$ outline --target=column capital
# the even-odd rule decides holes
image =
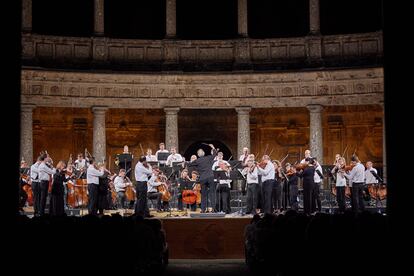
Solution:
[[[306,106],[308,110],[312,113],[319,113],[323,111],[323,106],[318,104],[310,104]]]
[[[178,107],[165,107],[164,110],[165,113],[169,115],[175,115],[179,112],[180,108]]]
[[[32,112],[34,108],[35,110],[36,106],[35,104],[21,104],[21,112]]]
[[[107,106],[92,106],[92,112],[95,114],[104,113],[110,108]]]
[[[235,108],[236,112],[240,115],[249,114],[250,110],[251,112],[251,107],[245,106],[247,107],[237,107]]]

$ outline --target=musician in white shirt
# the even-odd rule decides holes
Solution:
[[[352,210],[355,212],[366,210],[365,209],[363,198],[363,190],[365,182],[365,168],[360,161],[358,157],[355,155],[351,157],[351,162],[354,166],[350,172],[344,174],[352,184],[351,192],[352,196]]]
[[[308,149],[306,150],[305,151],[305,156],[301,161],[300,163],[302,164],[306,163],[306,159],[308,158],[312,158],[311,153],[312,152]]]
[[[155,154],[157,159],[156,161],[160,162],[158,163],[164,165],[166,162],[166,160],[159,160],[159,153],[168,153],[168,150],[165,149],[165,145],[164,143],[160,143],[159,146],[159,150],[157,150]]]
[[[38,169],[40,164],[42,161],[42,156],[38,156],[37,160],[30,168],[30,176],[32,184],[33,198],[34,216],[38,216],[39,215],[40,205],[40,197],[41,199],[40,190],[40,184],[39,173]]]
[[[86,179],[86,173],[85,173],[89,164],[89,162],[84,158],[82,153],[79,153],[78,155],[78,159],[74,161],[75,167],[75,169],[78,171],[80,171],[79,178],[84,179]]]
[[[258,171],[254,163],[254,160],[248,159],[247,162],[247,167],[244,168],[242,172],[243,175],[246,176],[247,189],[247,198],[246,202],[247,206],[246,210],[246,214],[256,214],[257,210],[258,200],[259,187],[258,180]]]
[[[40,182],[40,205],[39,214],[40,216],[44,215],[46,204],[46,200],[48,193],[49,186],[49,182],[52,178],[52,175],[56,173],[56,169],[51,165],[51,160],[48,156],[47,154],[44,154],[41,159],[42,161],[39,166],[38,169],[39,178]]]
[[[242,161],[242,165],[243,167],[247,165],[247,161],[249,157],[249,149],[246,147],[243,148],[243,153],[241,156],[240,154],[239,161]]]
[[[148,207],[147,202],[147,193],[148,189],[147,185],[148,179],[152,174],[152,169],[150,165],[146,161],[146,156],[141,156],[138,163],[136,164],[135,169],[136,191],[137,198],[137,202],[135,206],[135,214],[147,217],[151,217]]]
[[[126,199],[126,195],[125,193],[128,186],[132,186],[132,183],[126,179],[126,173],[125,169],[120,169],[119,173],[114,180],[114,185],[117,196],[118,203],[120,206],[120,208],[124,208]]]
[[[103,165],[99,170],[97,167],[95,163],[95,159],[91,157],[90,162],[90,164],[87,170],[87,180],[89,197],[88,208],[88,214],[95,215],[97,215],[98,207],[98,195],[99,177],[100,177],[104,175],[104,169]]]
[[[176,152],[176,148],[174,147],[172,147],[170,151],[171,153],[168,157],[166,163],[166,165],[171,167],[173,166],[173,162],[181,162],[183,161],[183,157],[178,153]]]
[[[218,160],[217,162],[216,160],[217,166],[215,169],[217,171],[225,171],[226,179],[219,179],[219,183],[217,187],[217,203],[216,209],[217,207],[218,211],[222,211],[228,214],[229,214],[231,210],[230,207],[230,191],[232,179],[231,181],[230,176],[231,167],[229,163],[227,161],[223,160]]]
[[[153,155],[152,153],[152,149],[150,148],[148,148],[146,154],[146,161],[149,162],[156,162],[157,160],[157,159],[156,155]]]
[[[275,168],[268,155],[264,155],[262,158],[262,164],[264,164],[264,169],[259,166],[259,164],[256,165],[258,170],[259,175],[262,175],[262,183],[263,205],[263,212],[268,214],[272,214],[272,194],[273,186],[275,186]]]

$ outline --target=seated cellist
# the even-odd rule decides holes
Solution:
[[[194,181],[191,180],[188,175],[188,171],[189,170],[185,169],[181,172],[181,176],[178,180],[178,185],[179,191],[177,199],[178,199],[178,208],[181,212],[183,209],[183,192],[187,191],[186,195],[187,195],[193,199],[194,199],[194,203],[190,204],[186,204],[186,208],[188,208],[188,205],[190,205],[192,211],[196,211],[196,195],[193,191],[193,185]],[[190,191],[192,192],[187,192]]]

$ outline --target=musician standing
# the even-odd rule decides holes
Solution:
[[[65,171],[66,165],[64,161],[59,161],[57,165],[56,166],[56,172],[53,176],[53,180],[51,192],[50,203],[50,212],[49,212],[51,216],[62,216],[65,214],[64,205],[64,182],[66,182],[69,177],[69,176],[66,175]]]
[[[286,172],[288,179],[288,183],[287,183],[289,191],[289,198],[290,208],[293,210],[298,211],[298,179],[299,179],[296,172],[296,168],[289,163],[286,163],[285,167],[287,174]]]
[[[156,153],[155,153],[157,160],[158,161],[160,165],[164,165],[166,164],[166,160],[159,160],[159,153],[168,153],[168,150],[165,149],[165,145],[164,143],[160,143],[159,146],[159,151],[158,149]]]
[[[315,162],[314,167],[315,165],[314,185],[312,192],[312,196],[314,199],[312,202],[312,212],[315,212],[317,209],[319,213],[320,211],[321,213],[321,206],[320,191],[320,187],[324,177],[323,178],[323,173],[322,168],[318,161],[316,157],[313,157],[313,158]]]
[[[132,161],[134,157],[133,156],[129,151],[129,149],[128,145],[124,145],[123,152],[123,153],[117,156],[119,161],[118,165],[120,169],[121,168],[122,168],[126,170],[126,176],[130,178],[131,176]]]
[[[345,189],[346,183],[345,172],[343,168],[345,165],[345,160],[343,157],[339,157],[336,161],[335,163],[335,167],[332,169],[331,173],[336,176],[336,180],[335,184],[336,188],[336,198],[338,205],[338,209],[339,213],[341,213],[345,212]]]
[[[307,163],[306,159],[308,158],[312,158],[311,156],[311,152],[308,148],[306,151],[305,149],[305,156],[301,161],[300,163],[303,164]]]
[[[216,171],[225,171],[225,175],[226,175],[224,179],[218,179],[217,193],[216,196],[217,197],[216,204],[216,208],[219,212],[222,211],[226,213],[227,214],[229,214],[231,210],[230,207],[230,194],[231,182],[230,175],[231,167],[229,163],[227,161],[223,160],[219,160],[218,163],[218,167],[215,168]]]
[[[40,202],[39,215],[42,216],[45,214],[45,210],[47,197],[48,194],[49,182],[52,176],[52,175],[56,173],[56,169],[52,166],[50,157],[45,153],[41,158],[42,162],[40,164],[38,169],[39,173],[40,187]]]
[[[151,166],[147,162],[145,156],[141,156],[138,162],[135,167],[136,192],[137,202],[135,206],[135,214],[146,217],[151,217],[148,207],[147,202],[147,193],[148,189],[147,184],[149,178],[152,174],[152,170]]]
[[[30,167],[30,179],[31,177],[33,196],[34,216],[39,216],[40,206],[40,200],[41,196],[40,189],[39,168],[40,163],[41,165],[42,159],[42,155],[38,157],[36,162]]]
[[[215,212],[216,200],[216,186],[214,181],[214,177],[212,169],[212,164],[213,166],[214,159],[217,155],[217,151],[215,149],[214,145],[209,144],[212,150],[212,155],[206,156],[205,157],[205,153],[202,149],[198,149],[197,154],[199,158],[195,160],[189,164],[189,168],[194,166],[200,174],[201,194],[201,212],[204,213],[207,211],[208,199],[210,199],[211,207],[213,208],[213,212]]]
[[[363,191],[365,180],[365,168],[362,164],[359,159],[356,155],[353,155],[351,159],[351,164],[355,165],[349,173],[345,173],[345,175],[349,180],[352,184],[351,192],[352,196],[352,209],[354,212],[363,211],[365,208],[363,198]]]
[[[102,177],[104,174],[104,170],[102,166],[99,170],[95,162],[95,161],[94,157],[90,158],[90,164],[87,170],[87,180],[89,201],[88,204],[88,214],[93,215],[97,215],[98,204],[99,182],[99,177]]]
[[[373,185],[371,186],[376,187],[377,186],[379,181],[378,180],[379,177],[375,168],[373,168],[373,164],[372,161],[367,161],[366,164],[365,176],[365,180],[366,186],[365,184],[364,190],[367,195],[369,195],[368,185]],[[378,190],[378,187],[377,188]]]
[[[273,186],[275,186],[275,168],[268,155],[263,155],[261,164],[265,167],[261,168],[259,164],[256,165],[258,170],[259,175],[263,176],[262,177],[262,188],[263,208],[263,212],[266,214],[272,214],[272,196]]]
[[[81,174],[77,177],[81,179],[86,179],[86,171],[89,164],[87,163],[89,163],[84,157],[82,153],[79,153],[77,157],[77,161],[76,159],[74,163],[75,165],[75,169]]]
[[[316,199],[313,199],[313,194],[314,180],[315,171],[314,162],[313,158],[307,158],[305,159],[305,163],[306,167],[298,173],[298,177],[299,176],[303,178],[303,198],[304,212],[307,216],[308,215],[312,212],[312,202]]]
[[[274,209],[276,212],[281,211],[282,207],[283,209],[282,202],[283,202],[282,197],[282,193],[284,188],[282,172],[281,171],[281,162],[278,160],[274,160],[272,163],[274,167],[275,171],[275,178],[273,183],[272,194],[272,205]]]
[[[28,196],[24,189],[22,188],[26,185],[30,185],[30,177],[28,177],[30,168],[28,166],[26,161],[22,160],[20,164],[20,175],[19,196],[19,211],[24,211],[23,208],[25,206]]]
[[[148,148],[146,154],[146,161],[149,162],[156,162],[157,160],[157,159],[156,155],[153,155],[152,153],[152,149],[150,148]]]
[[[246,176],[247,190],[247,202],[246,214],[257,214],[258,200],[259,187],[258,180],[258,171],[254,163],[254,160],[250,159],[247,159],[247,167],[244,168],[242,172],[243,175]]]

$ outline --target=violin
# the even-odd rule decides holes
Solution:
[[[256,164],[258,166],[263,169],[265,169],[265,168],[267,164],[267,161],[266,163],[263,159],[261,162]]]
[[[304,163],[300,163],[296,165],[295,164],[295,169],[299,171],[302,170],[303,170],[308,167],[308,164]]]
[[[286,172],[286,176],[291,176],[295,174],[296,174],[295,170],[292,168],[291,168],[287,171]]]
[[[341,168],[346,171],[351,171],[355,166],[355,164],[351,164],[349,165],[345,165]]]

